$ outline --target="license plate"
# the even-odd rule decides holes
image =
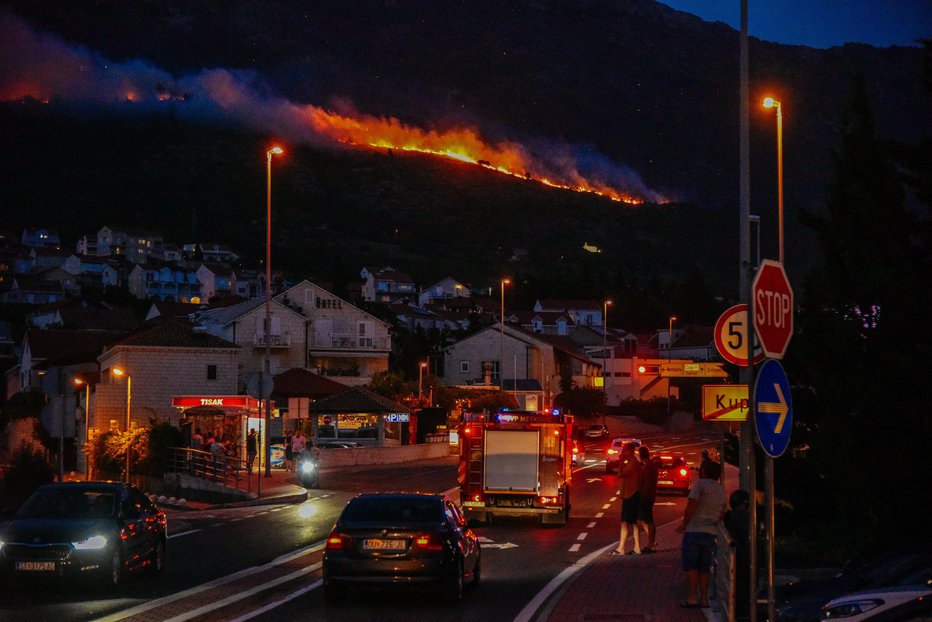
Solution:
[[[661,480],[656,483],[663,485],[671,485],[674,483],[671,481],[665,480]]]
[[[371,539],[365,539],[363,542],[363,548],[367,550],[405,550],[405,541],[401,540]]]
[[[484,507],[486,503],[479,501],[467,501],[463,503],[464,508],[465,507]]]
[[[55,562],[44,562],[22,561],[20,562],[16,562],[15,567],[16,571],[55,571]]]

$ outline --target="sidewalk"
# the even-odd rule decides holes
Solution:
[[[710,609],[686,609],[679,606],[685,599],[685,574],[681,568],[680,546],[682,535],[674,531],[678,520],[657,528],[657,551],[652,554],[640,555],[612,556],[610,547],[575,575],[543,610],[537,618],[541,622],[699,622],[720,620],[714,600]]]
[[[298,484],[296,473],[279,469],[272,469],[269,478],[254,472],[250,483],[251,493],[256,496],[250,499],[215,504],[186,500],[185,504],[174,503],[167,501],[158,501],[162,505],[177,510],[203,510],[219,508],[242,507],[275,504],[303,503],[307,498],[308,494],[307,490]],[[247,482],[240,482],[240,490],[247,490]],[[261,487],[261,496],[258,495],[258,487]]]

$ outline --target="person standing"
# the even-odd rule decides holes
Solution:
[[[293,470],[292,434],[290,431],[286,431],[284,437],[283,443],[284,447],[285,467],[287,471]]]
[[[195,432],[191,440],[191,448],[195,450],[202,450],[204,445],[204,437],[202,433],[200,428],[196,428]]]
[[[621,453],[619,467],[619,495],[622,500],[621,515],[620,539],[617,550],[612,551],[612,555],[624,555],[629,529],[633,537],[634,543],[633,550],[627,554],[641,554],[639,536],[637,524],[641,493],[640,492],[641,486],[642,466],[637,459],[635,453],[635,444],[630,442],[624,444]]]
[[[246,439],[246,449],[247,473],[251,475],[253,465],[256,459],[258,446],[257,439],[257,432],[253,427],[249,432]]]
[[[699,479],[690,491],[682,523],[677,527],[676,531],[684,534],[682,542],[682,568],[686,572],[687,588],[687,596],[681,607],[689,608],[708,607],[711,569],[716,557],[718,525],[724,515],[726,504],[726,493],[719,480],[721,473],[721,464],[710,460],[701,464],[699,474]]]
[[[653,507],[655,502],[659,467],[658,458],[652,458],[648,446],[642,445],[637,449],[642,467],[642,479],[640,491],[640,499],[638,515],[638,526],[647,534],[647,546],[641,549],[643,553],[653,553],[656,545],[656,529],[653,514]]]

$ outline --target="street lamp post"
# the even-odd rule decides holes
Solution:
[[[265,350],[264,373],[260,375],[260,395],[264,396],[264,426],[263,451],[265,466],[264,477],[271,477],[270,414],[270,392],[271,386],[264,386],[265,383],[271,383],[271,366],[270,362],[271,352],[271,237],[271,187],[272,155],[279,155],[283,153],[282,147],[275,146],[267,150],[267,224],[266,247],[266,290],[265,313]]]
[[[423,376],[425,369],[428,365],[428,363],[423,361],[419,363],[419,382],[418,403],[418,407],[422,407],[423,387]]]
[[[782,128],[782,106],[780,102],[771,97],[767,97],[763,101],[764,108],[776,108],[777,136],[777,162],[778,184],[778,238],[779,262],[783,265],[784,259],[784,206],[783,183],[783,161]]]
[[[603,406],[602,421],[602,425],[605,426],[605,406],[607,406],[608,400],[608,381],[611,377],[611,370],[606,373],[607,347],[607,311],[609,306],[612,305],[612,300],[606,299],[603,304],[603,388],[603,392],[605,396],[605,405]],[[612,361],[614,357],[612,356]]]
[[[668,361],[672,361],[673,329],[673,322],[678,318],[675,316],[669,316],[668,333]],[[667,414],[669,414],[671,410],[671,389],[670,385],[671,383],[670,378],[667,378]]]
[[[504,388],[503,380],[504,382],[504,349],[503,345],[504,341],[504,287],[512,282],[509,278],[504,278],[500,280],[501,294],[501,304],[500,327],[500,347],[499,374],[500,386],[503,390]]]
[[[91,465],[87,450],[89,442],[89,421],[90,387],[90,382],[77,376],[73,381],[76,386],[85,385],[84,422],[84,448],[83,452],[85,457],[85,481],[90,480]]]
[[[131,425],[132,378],[131,374],[120,368],[114,367],[111,372],[117,376],[126,376],[127,382],[126,415],[126,424],[125,428],[128,435],[129,434]],[[127,444],[126,454],[125,477],[126,484],[130,482],[130,457],[132,445],[131,441]]]

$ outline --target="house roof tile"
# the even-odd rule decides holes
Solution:
[[[316,414],[357,413],[410,413],[410,409],[394,401],[373,392],[363,387],[355,387],[338,394],[313,402],[309,407],[309,412]]]

